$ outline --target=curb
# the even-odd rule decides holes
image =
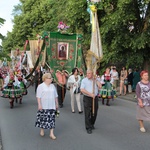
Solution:
[[[122,96],[118,95],[117,98],[117,99],[121,99],[130,101],[135,102],[137,102],[137,99],[135,98],[135,94],[128,94],[126,95],[120,95]]]

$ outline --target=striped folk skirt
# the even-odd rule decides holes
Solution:
[[[28,92],[27,91],[26,85],[21,81],[20,83],[20,87],[22,94],[23,95],[27,95]]]
[[[114,90],[111,84],[109,83],[111,82],[105,82],[105,85],[103,85],[99,93],[99,96],[103,98],[103,99],[107,98],[105,99],[112,99],[116,98],[116,90]]]
[[[12,85],[13,86],[7,86],[3,89],[2,94],[3,94],[2,97],[6,98],[15,99],[13,98],[18,98],[22,97],[22,92],[20,88],[16,86]]]

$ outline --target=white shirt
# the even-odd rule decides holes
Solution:
[[[73,89],[73,94],[75,90],[80,86],[80,82],[81,78],[79,74],[78,77],[78,78],[77,82],[74,75],[71,75],[68,79],[67,86],[68,88],[71,83],[72,85],[71,89],[72,87]]]
[[[95,96],[97,96],[98,92],[98,87],[96,83],[97,80],[95,80],[95,89],[94,89],[93,88],[93,83],[94,85],[93,80],[94,79],[88,79],[87,77],[85,78],[81,81],[81,87],[79,88],[84,89],[87,91],[91,93],[93,93],[93,89],[94,91],[95,92]]]
[[[48,85],[50,86],[46,85],[44,82],[40,84],[37,89],[36,97],[41,99],[41,104],[43,109],[52,109],[56,110],[55,100],[58,96],[55,86],[52,84]]]
[[[118,72],[117,71],[115,72],[113,71],[111,75],[114,80],[116,80],[120,77],[118,77]]]

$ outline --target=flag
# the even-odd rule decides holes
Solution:
[[[92,32],[91,39],[90,50],[88,50],[86,59],[87,63],[87,69],[92,69],[94,74],[96,74],[97,66],[100,61],[101,60],[103,56],[102,47],[100,32],[98,20],[97,13],[97,11],[93,12],[91,13],[93,13],[92,18],[93,16],[92,21]]]
[[[88,50],[86,59],[87,63],[87,69],[89,69],[93,71],[94,78],[93,79],[93,93],[92,91],[93,95],[95,93],[95,89],[96,79],[95,81],[97,67],[98,63],[99,63],[103,56],[102,47],[100,32],[99,27],[97,15],[97,10],[95,6],[96,5],[91,5],[90,7],[92,15],[92,32],[91,39],[90,50]],[[92,113],[94,117],[95,108],[94,105],[95,107],[95,99],[93,96],[92,105]]]

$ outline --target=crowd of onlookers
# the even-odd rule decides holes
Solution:
[[[114,66],[112,66],[111,69],[110,73],[114,80],[113,83],[114,88],[115,86],[116,91],[120,92],[119,93],[119,95],[123,95],[121,94],[126,95],[128,93],[130,93],[135,92],[136,86],[138,82],[139,82],[141,78],[140,77],[140,72],[136,67],[134,70],[130,68],[128,69],[125,68],[127,67],[122,67],[121,71],[119,72],[118,72],[116,67]]]

